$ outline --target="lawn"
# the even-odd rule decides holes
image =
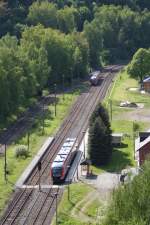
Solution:
[[[68,194],[67,187],[64,192],[63,197],[59,206],[58,213],[58,224],[65,225],[83,225],[92,224],[94,223],[86,222],[85,223],[85,218],[89,218],[89,222],[90,221],[90,217],[93,218],[95,218],[97,213],[97,208],[101,206],[100,202],[96,201],[96,200],[92,202],[91,203],[89,206],[84,209],[85,205],[87,203],[86,199],[89,193],[93,191],[93,188],[86,184],[82,183],[78,182],[80,183],[75,183],[70,185],[70,200],[68,200]],[[52,225],[55,225],[55,218],[54,216]]]
[[[137,91],[132,91],[128,89],[139,86],[138,81],[132,78],[127,74],[125,70],[119,73],[115,79],[114,83],[112,87],[112,92],[111,89],[103,102],[107,109],[111,120],[111,112],[110,99],[112,103],[112,119],[111,124],[112,132],[119,133],[123,133],[124,135],[121,147],[114,148],[113,151],[111,162],[106,166],[98,168],[93,166],[92,165],[92,169],[95,174],[101,173],[105,171],[112,172],[119,172],[126,167],[135,166],[134,155],[134,148],[133,135],[138,135],[133,133],[133,124],[135,123],[139,125],[139,131],[147,130],[150,126],[150,121],[135,120],[129,117],[129,112],[133,112],[133,118],[135,113],[136,116],[136,109],[128,108],[122,108],[118,106],[121,101],[127,101],[139,103],[144,103],[144,109],[141,109],[143,116],[146,110],[150,110],[150,94],[142,94]]]
[[[112,100],[113,106],[113,114],[122,112],[125,109],[121,109],[118,107],[120,102],[123,101],[127,101],[139,103],[143,103],[145,108],[150,108],[150,95],[148,94],[142,94],[138,91],[131,91],[130,88],[137,87],[135,88],[139,88],[139,85],[138,81],[130,77],[126,72],[124,72],[120,73],[117,78],[114,89],[113,90],[110,99]],[[126,109],[127,111],[130,109]]]
[[[45,116],[44,127],[44,134],[43,131],[43,124],[41,118],[36,118],[36,120],[33,127],[30,131],[30,150],[29,148],[30,153],[29,157],[25,159],[23,158],[16,158],[15,155],[15,150],[18,145],[27,145],[27,134],[26,134],[15,143],[12,144],[7,151],[7,168],[9,172],[8,177],[7,175],[8,179],[7,185],[5,182],[4,177],[4,156],[0,156],[0,214],[2,213],[5,206],[14,188],[14,185],[21,174],[32,159],[36,153],[40,148],[48,136],[53,136],[61,124],[63,120],[69,111],[70,108],[73,103],[76,99],[80,92],[80,86],[79,88],[69,94],[70,93],[65,93],[65,98],[64,100],[61,94],[57,96],[58,100],[57,109],[57,115],[55,118],[54,113],[54,105],[50,105]]]
[[[142,94],[137,91],[130,91],[129,89],[133,87],[137,87],[139,86],[138,81],[132,78],[124,71],[119,74],[118,75],[114,84],[114,86],[110,96],[109,97],[105,102],[107,106],[110,115],[110,107],[109,103],[111,99],[112,103],[112,118],[111,125],[112,131],[118,133],[122,133],[124,134],[122,147],[114,148],[113,152],[112,159],[108,166],[103,168],[107,170],[108,171],[119,171],[124,168],[126,167],[135,165],[134,156],[133,128],[133,123],[135,123],[136,122],[139,126],[139,131],[143,131],[148,129],[149,127],[150,129],[150,122],[140,121],[130,119],[128,115],[129,115],[128,112],[132,112],[132,111],[136,113],[135,109],[123,108],[119,108],[119,103],[122,101],[127,101],[139,103],[143,103],[146,109],[150,109],[150,95],[148,94]],[[122,116],[125,115],[127,116]]]

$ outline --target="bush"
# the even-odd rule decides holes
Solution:
[[[27,148],[27,146],[23,145],[21,145],[17,147],[15,151],[15,154],[16,158],[23,157],[21,158],[25,158],[29,157],[29,152]]]

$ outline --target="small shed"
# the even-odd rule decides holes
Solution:
[[[121,145],[123,134],[124,133],[112,133],[112,144],[115,145]]]
[[[90,170],[91,160],[90,160],[86,158],[85,160],[84,158],[80,164],[81,166],[81,171],[85,168],[87,173],[87,177],[90,173]]]
[[[150,76],[146,78],[143,80],[143,87],[146,92],[150,92]]]

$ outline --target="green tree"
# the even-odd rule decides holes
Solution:
[[[78,30],[81,31],[83,30],[83,26],[85,21],[90,21],[92,16],[91,17],[91,13],[89,9],[87,8],[89,7],[83,6],[82,6],[78,8],[78,14],[79,12],[78,16],[77,27],[78,25]]]
[[[40,23],[46,27],[50,27],[55,28],[57,27],[57,8],[55,4],[51,3],[46,0],[44,1],[38,2],[40,1],[35,2],[31,5],[29,9],[29,13],[27,19],[31,25],[38,25],[36,24]]]
[[[23,33],[23,37],[21,41],[22,44],[27,46],[29,45],[30,46],[32,42],[36,48],[37,49],[44,48],[47,54],[47,58],[48,66],[51,67],[51,72],[50,72],[48,77],[49,83],[53,83],[56,82],[60,83],[62,78],[62,74],[65,74],[64,75],[67,80],[70,75],[70,71],[73,67],[73,51],[72,46],[68,40],[67,36],[64,34],[56,30],[54,30],[50,28],[45,29],[44,27],[40,25],[40,26],[33,27],[26,29]],[[36,57],[36,53],[34,56]],[[32,47],[31,50],[32,52]]]
[[[38,91],[43,89],[43,88],[47,83],[50,73],[50,65],[48,65],[48,55],[47,51],[44,46],[41,38],[43,37],[44,32],[42,33],[42,29],[44,30],[45,29],[41,26],[36,27],[24,29],[23,36],[21,40],[21,44],[19,48],[19,51],[21,62],[22,67],[25,75],[24,86],[26,89],[25,94],[30,96],[35,95]]]
[[[65,33],[69,33],[73,31],[75,29],[76,29],[77,24],[76,23],[75,16],[77,12],[77,10],[76,9],[72,7],[66,7],[68,6],[64,7],[64,9],[62,9],[58,10],[57,15],[57,21],[59,30]]]
[[[112,153],[111,136],[111,131],[109,122],[109,118],[106,116],[108,115],[104,107],[100,105],[98,105],[96,109],[93,113],[90,120],[89,133],[89,138],[88,143],[89,141],[89,146],[88,150],[90,158],[91,159],[93,164],[98,166],[107,164],[109,161]]]
[[[129,74],[132,74],[130,75],[136,78],[139,78],[140,80],[141,81],[142,81],[144,76],[148,74],[149,74],[150,70],[150,51],[145,49],[141,49],[143,48],[140,49],[135,53],[131,62],[128,66],[127,70]]]
[[[80,77],[84,77],[88,74],[89,60],[89,46],[87,41],[83,34],[84,33],[78,32],[74,32],[68,36],[68,39],[70,39],[70,43],[69,45],[73,47],[72,52],[73,50],[73,57],[74,63],[73,70],[74,68],[73,74],[74,72],[74,77],[77,77],[79,75]],[[78,72],[80,74],[77,74],[77,70]],[[79,53],[79,58],[78,56]],[[78,70],[77,68],[78,66]]]
[[[17,53],[18,51],[17,39],[14,37],[10,37],[9,35],[5,35],[0,41],[0,102],[1,100],[0,109],[0,116],[2,120],[4,119],[13,112],[15,112],[15,111],[22,100],[24,95],[23,91],[22,80],[22,69],[19,64],[19,60],[20,60]]]
[[[102,46],[102,37],[100,29],[97,27],[96,23],[92,22],[90,23],[86,23],[84,29],[84,33],[86,38],[87,38],[89,45],[89,59],[91,67],[95,68],[101,65],[100,58],[100,53]]]
[[[110,125],[111,127],[109,120],[109,116],[107,111],[104,106],[100,103],[96,106],[96,107],[94,111],[91,116],[90,121],[90,123],[93,123],[94,122],[96,118],[100,117],[102,120],[105,126],[109,129],[110,129]]]

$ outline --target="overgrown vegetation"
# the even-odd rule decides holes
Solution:
[[[118,188],[113,194],[112,203],[111,202],[109,209],[108,207],[108,212],[106,220],[104,224],[107,225],[111,224],[112,225],[148,225],[150,220],[149,208],[150,202],[150,188],[149,190],[150,182],[150,163],[149,161],[144,164],[142,170],[138,176],[136,176],[132,182],[128,184],[126,184],[122,187]]]
[[[16,146],[15,153],[16,158],[22,157],[20,158],[25,158],[29,157],[29,151],[27,147],[28,146],[22,145],[21,145],[17,147]]]

